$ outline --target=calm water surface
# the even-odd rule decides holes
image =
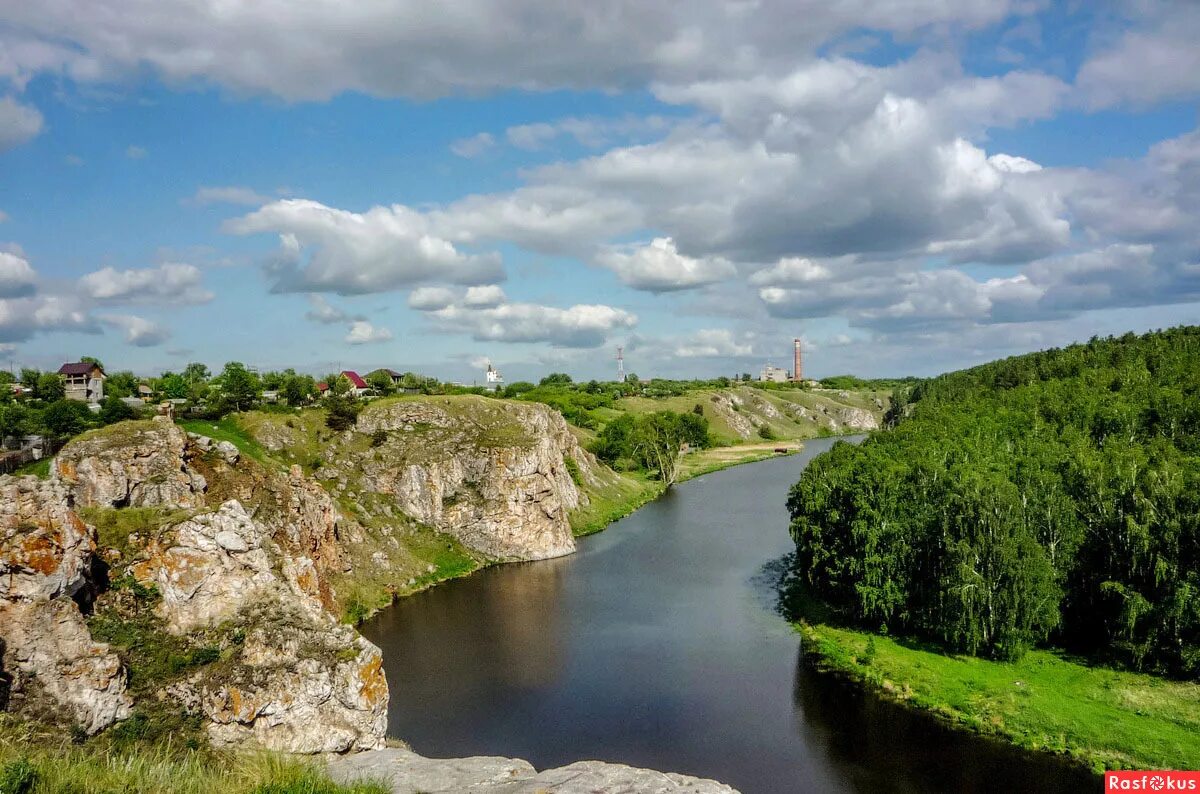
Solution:
[[[556,560],[498,566],[403,600],[368,623],[362,632],[383,649],[391,695],[389,731],[429,756],[496,755],[523,757],[541,768],[593,758],[717,778],[745,792],[1100,791],[1100,784],[1086,773],[976,737],[952,732],[930,720],[811,672],[801,662],[800,640],[773,610],[774,594],[764,566],[791,550],[785,507],[786,492],[809,460],[835,442],[825,439],[808,442],[803,453],[730,469],[687,482],[598,535],[583,539],[577,554]]]

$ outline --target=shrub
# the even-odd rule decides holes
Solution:
[[[26,759],[20,758],[5,765],[0,773],[0,794],[31,794],[37,782],[38,776],[34,766]]]

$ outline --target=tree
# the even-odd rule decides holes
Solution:
[[[326,427],[339,432],[344,431],[354,426],[361,407],[358,400],[352,395],[350,382],[343,376],[339,376],[329,384],[330,388],[329,394],[324,402],[327,410],[326,421]]]
[[[139,381],[132,371],[125,370],[112,373],[105,378],[104,390],[107,395],[114,395],[118,397],[128,397],[135,396]]]
[[[61,439],[73,436],[81,432],[91,420],[91,414],[85,403],[75,400],[60,399],[49,404],[41,413],[41,425],[48,435]]]
[[[257,402],[261,395],[261,385],[257,376],[251,372],[241,362],[228,362],[219,377],[222,403],[233,411],[246,411]]]
[[[573,381],[570,375],[565,373],[552,373],[540,379],[539,386],[567,386],[572,385]]]
[[[37,383],[37,397],[46,402],[53,402],[64,399],[65,395],[65,386],[61,376],[54,373],[44,373],[39,376]]]
[[[208,367],[202,363],[194,362],[187,364],[182,374],[184,379],[190,384],[194,384],[207,382],[211,377],[211,373]]]
[[[22,405],[15,403],[0,404],[0,443],[10,437],[18,437],[24,434],[26,430],[27,412]]]
[[[396,390],[395,384],[393,383],[391,375],[382,369],[378,369],[368,374],[365,379],[367,383],[377,394],[386,396],[395,394]]]
[[[513,398],[537,388],[533,383],[525,381],[518,381],[510,384],[505,388],[504,395],[506,397]]]
[[[16,382],[16,378],[10,371],[6,370],[0,369],[0,385],[4,385],[11,384]]]
[[[315,383],[312,377],[307,375],[291,375],[284,380],[280,393],[289,406],[300,406],[309,399],[315,391]]]
[[[87,363],[92,364],[99,367],[103,370],[103,364],[98,358],[90,356],[81,356],[79,360],[82,363]]]
[[[136,414],[132,407],[125,403],[123,399],[114,395],[109,395],[103,401],[99,415],[101,422],[106,425],[135,418]]]
[[[159,394],[168,399],[187,399],[189,392],[189,385],[183,376],[172,372],[166,372],[156,381],[156,390]]]
[[[39,380],[41,376],[41,372],[33,368],[21,368],[20,383],[30,392],[29,397],[35,399],[38,397],[37,390]]]

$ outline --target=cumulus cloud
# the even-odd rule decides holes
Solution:
[[[97,318],[104,325],[120,331],[126,343],[139,347],[148,347],[160,345],[172,336],[169,329],[159,324],[135,315],[101,315]]]
[[[393,338],[392,332],[386,328],[378,327],[365,320],[360,320],[352,323],[344,341],[349,344],[355,345],[385,342]]]
[[[635,88],[654,80],[680,80],[772,70],[848,31],[877,30],[904,36],[919,30],[929,35],[993,24],[1028,5],[1017,0],[889,0],[885,2],[812,5],[801,13],[787,0],[751,4],[706,0],[685,4],[627,3],[609,7],[544,0],[467,0],[452,7],[396,0],[382,0],[349,15],[338,3],[303,8],[251,2],[200,4],[187,0],[161,0],[149,6],[116,0],[65,0],[53,4],[15,3],[5,10],[9,27],[0,43],[0,75],[23,79],[40,70],[64,73],[79,81],[110,79],[145,68],[174,83],[200,79],[243,91],[272,93],[290,100],[322,100],[347,90],[383,96],[429,97],[503,89]]]
[[[22,104],[10,96],[0,97],[0,152],[26,142],[40,133],[43,127],[43,118],[40,112],[34,107]]]
[[[46,295],[21,298],[0,299],[0,342],[5,343],[26,341],[38,333],[61,331],[96,332],[97,327],[95,322],[77,300],[69,296]]]
[[[671,354],[682,358],[749,357],[755,355],[752,337],[744,335],[740,338],[728,329],[701,329],[674,341]]]
[[[403,205],[375,206],[363,214],[332,208],[311,200],[290,199],[273,202],[245,216],[225,222],[226,231],[242,235],[272,232],[280,235],[281,245],[276,260],[268,270],[273,292],[333,292],[346,295],[388,291],[432,279],[470,284],[500,281],[505,277],[498,254],[468,254],[458,250],[451,242],[431,232],[427,217]]]
[[[1101,49],[1084,62],[1077,74],[1076,83],[1087,105],[1094,109],[1126,104],[1141,108],[1163,100],[1185,99],[1200,94],[1200,50],[1196,43],[1200,33],[1200,7],[1188,0],[1167,0],[1163,2],[1129,3],[1131,28],[1122,33],[1112,45]]]
[[[575,305],[565,309],[529,303],[508,303],[489,308],[476,309],[453,304],[429,314],[445,331],[469,333],[476,341],[547,343],[554,347],[575,348],[592,348],[603,344],[614,330],[634,327],[638,321],[636,315],[620,309],[604,305]]]
[[[310,308],[304,316],[311,321],[323,324],[336,324],[345,322],[351,318],[345,311],[330,304],[328,300],[319,294],[313,294],[309,296]]]
[[[259,193],[251,188],[243,186],[200,186],[194,195],[184,200],[184,203],[196,206],[205,206],[213,204],[231,204],[253,206],[260,206],[269,202],[271,198]]]
[[[482,132],[470,137],[459,139],[451,143],[450,148],[455,155],[465,158],[475,158],[495,146],[495,139],[490,133]]]
[[[681,254],[671,238],[665,237],[626,250],[609,249],[596,256],[599,264],[614,271],[623,282],[633,288],[653,292],[664,292],[689,289],[714,283],[731,277],[737,273],[732,263],[720,257],[691,257]]]
[[[453,290],[443,287],[422,287],[411,291],[408,301],[409,307],[420,311],[432,311],[445,308],[453,303],[455,299],[455,294]]]
[[[504,303],[507,299],[503,289],[496,284],[469,287],[463,299],[463,305],[472,308],[490,308]]]
[[[111,304],[200,304],[212,301],[214,294],[202,286],[202,273],[196,266],[182,263],[168,263],[150,268],[119,270],[109,267],[87,274],[80,279],[79,284],[82,291],[95,301]]]
[[[33,294],[36,287],[37,275],[26,259],[14,253],[0,251],[0,299],[6,298],[25,297]]]

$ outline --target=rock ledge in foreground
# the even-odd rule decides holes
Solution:
[[[735,789],[716,781],[596,761],[581,761],[562,767],[538,772],[525,760],[496,757],[476,757],[453,759],[430,759],[399,747],[335,758],[329,762],[329,772],[335,780],[346,782],[365,778],[384,782],[396,794],[467,792],[483,794],[529,794],[552,791],[556,794],[613,794],[631,792],[650,794],[739,794]]]

